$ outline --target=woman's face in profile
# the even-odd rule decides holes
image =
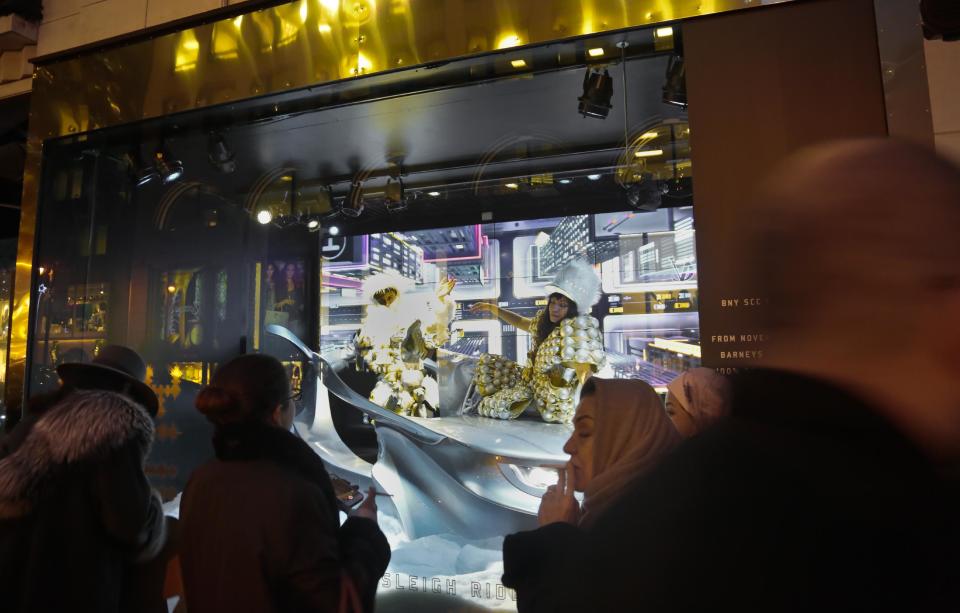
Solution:
[[[574,419],[574,430],[562,450],[570,455],[570,467],[572,474],[574,490],[584,492],[594,476],[593,472],[594,462],[594,431],[595,397],[587,396],[580,401]]]
[[[665,409],[666,413],[673,423],[675,428],[682,437],[687,438],[696,433],[696,426],[691,416],[684,409],[676,397],[672,392],[668,391],[666,396]]]

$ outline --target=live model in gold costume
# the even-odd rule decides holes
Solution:
[[[453,317],[455,305],[450,295],[457,281],[448,278],[438,284],[435,295],[425,297],[411,293],[413,283],[408,279],[392,273],[377,273],[364,282],[363,292],[370,298],[357,340],[358,350],[366,367],[378,375],[378,381],[369,397],[372,402],[402,415],[424,417],[434,416],[439,408],[439,389],[437,381],[424,367],[424,359],[449,339],[449,324]]]
[[[600,281],[591,265],[577,259],[566,265],[547,288],[549,297],[547,307],[541,310],[532,318],[526,318],[490,303],[477,303],[470,309],[475,313],[488,312],[519,329],[527,330],[533,338],[526,366],[522,367],[513,361],[498,355],[486,354],[480,358],[474,377],[476,388],[482,398],[476,409],[481,416],[502,419],[515,419],[533,402],[542,419],[549,422],[571,423],[582,383],[604,365],[605,357],[598,320],[587,312],[598,301]]]

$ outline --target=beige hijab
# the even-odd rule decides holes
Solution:
[[[584,513],[579,524],[586,527],[621,495],[625,486],[654,467],[665,453],[679,443],[681,439],[666,413],[659,397],[651,386],[640,380],[602,379],[591,377],[584,386],[581,397],[592,395],[594,399],[594,477],[584,493]]]
[[[667,385],[668,389],[681,405],[682,409],[689,414],[694,423],[697,432],[701,432],[708,426],[729,414],[730,402],[730,385],[728,379],[711,369],[698,367],[686,371]]]

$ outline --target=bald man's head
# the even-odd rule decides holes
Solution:
[[[872,341],[897,342],[910,335],[920,301],[936,300],[936,291],[960,287],[960,170],[925,148],[887,139],[869,139],[826,144],[802,151],[782,164],[762,185],[752,213],[751,248],[744,268],[770,300],[764,320],[770,334],[782,337],[816,334],[863,343],[867,351]]]

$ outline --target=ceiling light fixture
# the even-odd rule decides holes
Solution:
[[[639,150],[635,151],[634,156],[639,158],[652,157],[659,156],[663,154],[662,149],[656,149],[654,150]]]
[[[257,214],[256,218],[259,223],[263,225],[267,225],[273,220],[273,216],[272,212],[268,209],[261,209]]]
[[[588,55],[591,57],[599,57],[604,55],[604,50],[605,49],[597,47],[599,48],[590,48],[588,51]]]
[[[585,117],[591,117],[605,119],[612,107],[611,101],[613,93],[612,79],[605,68],[602,72],[598,69],[588,67],[584,76],[583,85],[583,94],[578,99],[578,112]]]
[[[356,218],[360,216],[363,212],[364,208],[362,184],[358,181],[354,181],[351,186],[349,193],[346,199],[342,204],[340,212],[347,217]]]
[[[233,173],[236,169],[235,154],[230,150],[221,134],[214,132],[210,134],[208,145],[208,159],[213,166],[222,173],[227,174]]]
[[[515,190],[519,188],[519,184],[511,182],[505,184],[505,187],[511,189]]]
[[[435,197],[439,197],[441,194],[441,192],[437,191],[430,191],[429,193],[428,191],[428,196]]]
[[[517,69],[526,67],[526,63],[525,60],[521,59],[515,59],[510,62],[512,67],[517,68]]]
[[[590,180],[595,181],[600,179],[602,175],[598,174],[590,174],[586,177]]]

